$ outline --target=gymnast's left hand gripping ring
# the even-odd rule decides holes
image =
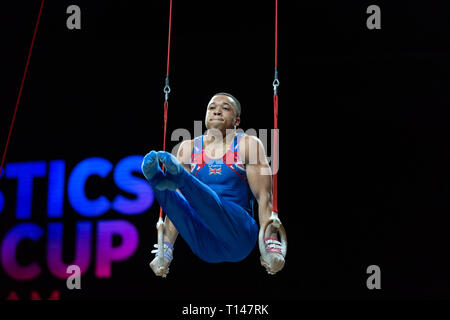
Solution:
[[[264,265],[268,273],[272,275],[276,273],[270,269],[269,263],[270,259],[268,254],[266,250],[266,244],[264,239],[266,231],[269,225],[271,225],[275,228],[280,235],[281,248],[281,254],[286,258],[287,250],[287,238],[285,230],[279,218],[277,213],[272,212],[271,218],[260,227],[258,239],[259,248],[261,255],[262,260],[266,263]]]

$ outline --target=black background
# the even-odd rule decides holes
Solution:
[[[3,284],[0,298],[4,300],[11,289],[27,297],[31,289],[38,289],[45,298],[54,289],[61,288],[61,299],[140,299],[193,301],[216,300],[269,301],[285,299],[347,299],[448,298],[450,285],[449,180],[448,120],[450,19],[444,2],[385,2],[280,1],[279,41],[280,107],[279,111],[280,145],[279,198],[280,215],[289,236],[289,252],[284,270],[272,278],[260,267],[258,248],[241,263],[207,264],[195,257],[181,238],[177,240],[175,256],[168,279],[159,279],[149,270],[150,248],[156,239],[157,203],[147,213],[129,218],[110,212],[103,219],[128,219],[138,227],[140,239],[138,250],[131,259],[113,265],[113,278],[95,279],[91,265],[80,291],[67,291],[64,281],[53,279],[48,273],[30,282],[13,282],[0,272]],[[136,2],[78,1],[46,1],[43,12],[8,152],[7,162],[65,159],[69,170],[85,158],[97,156],[116,162],[126,156],[163,148],[163,93],[167,48],[168,1]],[[193,120],[203,121],[206,104],[214,93],[225,90],[237,96],[243,107],[241,128],[270,129],[273,125],[272,89],[274,54],[274,1],[234,1],[174,1],[173,15],[168,134],[177,128],[187,128],[193,135]],[[40,1],[9,3],[1,12],[1,35],[0,146],[5,144],[39,8]],[[72,4],[80,5],[82,15],[82,30],[68,30],[66,8]],[[381,6],[382,30],[368,30],[366,8],[372,4]],[[75,222],[81,219],[66,202],[64,217],[68,249],[73,238]],[[366,268],[373,264],[381,267],[382,290],[368,290]],[[14,224],[13,209],[6,207],[1,216],[3,234]],[[109,176],[104,182],[98,181],[99,192],[114,196],[118,191]],[[3,180],[0,187],[6,198],[15,196],[15,183]],[[37,196],[33,210],[45,212],[45,203]],[[35,214],[32,220],[45,226],[48,221],[44,215]],[[36,261],[45,261],[45,256],[34,253]],[[46,183],[36,181],[37,190],[41,184],[44,195]]]

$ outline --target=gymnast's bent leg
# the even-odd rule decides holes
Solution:
[[[185,173],[186,185],[190,184],[194,187],[183,188],[185,193],[189,195],[188,199],[174,191],[177,185],[165,178],[166,176],[159,168],[158,161],[155,161],[155,152],[153,151],[144,158],[142,169],[154,190],[155,196],[162,207],[182,236],[197,256],[208,262],[233,261],[239,261],[245,258],[253,248],[256,242],[257,232],[257,227],[256,223],[243,208],[233,203],[226,203],[226,211],[222,202],[213,190],[188,173],[183,167],[175,169]],[[166,159],[162,160],[166,165],[168,177],[170,171],[176,173]],[[218,256],[223,257],[218,260]]]
[[[166,179],[165,174],[160,170],[155,151],[151,151],[144,159],[142,166],[142,171],[152,187],[155,197],[180,234],[187,243],[196,256],[207,262],[222,262],[224,254],[221,242],[201,220],[189,204],[182,194],[175,191],[176,186],[171,182]]]
[[[177,185],[179,189],[206,226],[222,239],[229,250],[233,252],[233,256],[234,261],[241,260],[247,256],[253,248],[257,239],[258,227],[255,220],[248,214],[246,210],[234,203],[223,200],[208,186],[185,170],[175,157],[169,153],[165,152],[158,152],[158,157],[165,165],[167,169],[166,176]]]
[[[154,194],[156,199],[172,222],[175,227],[196,256],[207,262],[215,263],[224,261],[227,255],[222,242],[202,221],[184,197],[184,196],[176,191],[168,190],[162,191],[158,190],[154,190]]]

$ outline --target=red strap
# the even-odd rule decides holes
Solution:
[[[275,172],[272,177],[273,181],[272,186],[273,190],[272,191],[273,198],[272,205],[272,211],[276,213],[278,213],[278,203],[277,199],[278,199],[277,193],[278,159],[278,97],[276,94],[274,97],[274,128],[273,155],[273,167],[275,171]]]
[[[278,95],[276,90],[274,90],[274,130],[273,153],[272,155],[273,159],[273,167],[275,171],[272,176],[272,198],[273,196],[272,205],[272,211],[278,214],[278,199],[277,191],[278,159]],[[278,78],[277,71],[277,49],[278,36],[277,38],[278,30],[278,0],[275,0],[275,66],[276,80],[278,81],[277,76]]]
[[[168,43],[167,58],[166,82],[166,86],[168,86],[169,71],[170,57],[171,34],[172,14],[172,0],[170,0],[169,17]],[[166,139],[167,131],[168,109],[168,92],[165,91],[166,95],[166,98],[164,104],[164,124],[163,145],[163,151],[167,150],[166,149]],[[160,207],[160,212],[159,214],[162,219],[163,215],[162,207]],[[164,164],[161,169],[164,170]]]
[[[164,106],[164,132],[163,147],[164,152],[166,149],[166,136],[167,128],[168,110],[168,101],[165,101]]]
[[[169,23],[168,40],[168,45],[167,62],[167,69],[166,74],[167,76],[169,75],[169,71],[170,53],[171,33],[172,15],[172,0],[170,0],[169,18]]]
[[[0,173],[1,175],[6,158],[6,156],[12,133],[20,100],[21,100],[21,97],[28,69],[30,62],[32,52],[34,45],[37,32],[40,20],[42,13],[45,0],[42,0],[41,3],[33,35],[31,43],[29,50],[25,68],[24,73],[22,78],[18,95],[12,119],[10,126],[6,143],[3,153],[0,165]]]
[[[278,0],[276,0],[275,7],[275,68],[277,68],[277,45],[278,23]]]

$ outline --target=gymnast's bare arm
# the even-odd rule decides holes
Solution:
[[[272,213],[272,173],[266,157],[264,147],[260,140],[256,137],[247,135],[242,138],[239,146],[241,159],[242,158],[245,163],[247,176],[249,185],[258,203],[259,219],[260,226],[264,225],[270,218]],[[270,253],[269,255],[271,259],[270,263],[271,269],[274,273],[280,271],[284,266],[284,259],[283,255],[276,253]],[[276,230],[270,225],[266,230],[265,238],[278,238]]]

